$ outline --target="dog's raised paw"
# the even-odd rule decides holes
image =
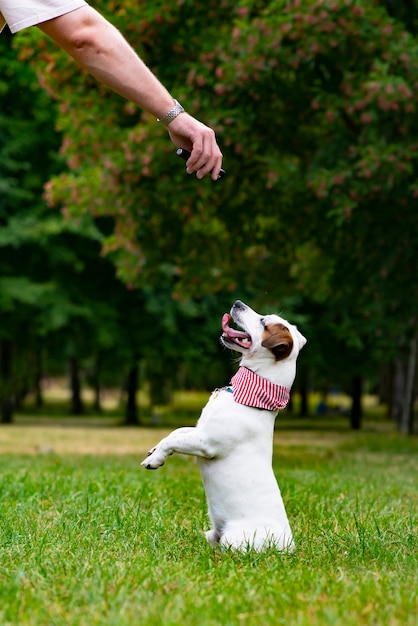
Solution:
[[[151,464],[147,464],[141,463],[141,464],[145,469],[150,470],[156,470],[161,466],[152,466]]]
[[[155,469],[156,469],[159,467],[156,465],[151,464],[153,463],[148,462],[148,459],[145,459],[145,460],[141,462],[141,466],[148,470]]]
[[[151,470],[155,470],[162,466],[165,462],[165,458],[158,457],[158,456],[153,453],[155,452],[155,449],[149,452],[147,458],[140,464],[146,469]]]

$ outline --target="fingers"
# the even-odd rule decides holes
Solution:
[[[170,123],[168,129],[172,140],[175,145],[188,149],[191,153],[186,165],[186,169],[189,174],[196,173],[196,177],[200,179],[209,174],[215,182],[218,178],[220,173],[222,162],[222,153],[217,143],[214,131],[197,120],[186,114],[181,114]]]
[[[188,161],[191,155],[191,151],[184,149],[186,148],[177,148],[176,151],[176,155],[186,161]],[[221,168],[219,172],[219,174],[216,180],[218,180],[224,176],[225,174],[225,170]]]
[[[201,179],[209,173],[214,181],[218,179],[222,163],[222,154],[216,141],[215,134],[210,128],[205,127],[205,132],[194,139],[191,155],[186,164],[186,169],[189,174],[196,172],[196,178]]]

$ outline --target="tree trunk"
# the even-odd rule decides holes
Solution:
[[[99,352],[97,352],[95,356],[94,362],[94,366],[92,374],[92,380],[94,395],[94,410],[100,414],[102,410],[101,401],[101,396],[100,373],[100,365],[101,361]]]
[[[71,410],[72,414],[76,415],[80,415],[84,413],[84,407],[81,396],[81,387],[79,369],[78,361],[76,357],[72,356],[69,360],[70,372],[71,400]]]
[[[36,407],[40,409],[43,405],[42,384],[42,357],[40,351],[36,351],[35,358],[35,379],[34,383],[35,389]]]
[[[350,414],[351,428],[354,430],[358,430],[361,428],[362,414],[362,405],[361,401],[362,397],[362,379],[360,375],[352,377],[352,402]]]
[[[400,430],[401,424],[401,419],[404,400],[404,381],[405,371],[404,354],[399,355],[394,364],[392,388],[392,394],[390,412],[391,419],[392,419]]]
[[[12,361],[13,357],[12,342],[9,340],[5,339],[1,341],[0,348],[0,392],[1,414],[1,422],[5,424],[12,423],[13,419],[14,406],[12,388]]]
[[[403,404],[400,419],[400,429],[402,434],[406,435],[413,434],[414,426],[414,386],[417,358],[417,349],[418,337],[416,334],[410,342],[408,360],[406,366],[405,387],[405,391],[403,399]]]
[[[379,370],[378,391],[379,402],[387,407],[387,416],[390,420],[391,414],[391,410],[393,398],[393,371],[394,369],[392,361],[388,363],[385,363],[380,366]]]
[[[125,417],[125,424],[128,425],[135,425],[135,426],[140,424],[137,401],[138,382],[138,378],[139,372],[137,363],[134,364],[130,370],[128,374],[126,389],[127,391],[127,401]]]
[[[309,415],[308,398],[308,377],[307,372],[304,367],[301,371],[301,374],[299,383],[299,387],[301,400],[300,411],[299,413],[301,417],[306,417]]]
[[[407,346],[402,350],[397,359],[394,366],[393,385],[393,394],[390,414],[398,429],[401,433],[406,435],[414,433],[414,394],[417,365],[417,349],[418,337],[416,334]]]

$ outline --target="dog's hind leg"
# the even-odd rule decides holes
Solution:
[[[214,529],[208,530],[205,534],[206,539],[212,547],[214,547],[219,543],[220,537],[219,533]]]
[[[262,527],[255,528],[239,529],[235,530],[231,529],[224,533],[220,539],[220,544],[227,549],[242,551],[253,550],[259,552],[272,549],[282,552],[293,552],[294,546],[292,535],[290,529],[285,532],[276,533]]]

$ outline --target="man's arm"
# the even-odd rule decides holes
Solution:
[[[42,23],[37,26],[49,36],[61,47],[65,50],[84,68],[97,79],[107,85],[120,95],[158,118],[163,118],[174,106],[173,98],[165,88],[138,56],[118,30],[90,6],[85,6],[51,20]],[[187,164],[188,173],[196,172],[198,179],[211,172],[212,178],[217,181],[222,161],[222,154],[217,144],[214,131],[186,113],[182,113],[169,123],[167,129],[175,146],[186,148],[192,152]]]

